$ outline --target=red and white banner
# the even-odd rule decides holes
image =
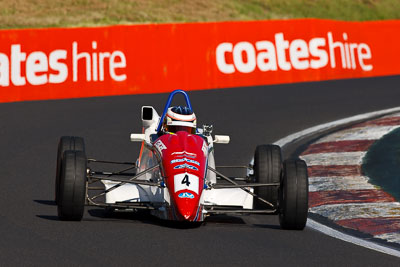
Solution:
[[[400,74],[400,55],[398,48],[400,41],[400,20],[367,22],[349,22],[309,19],[295,20],[169,24],[155,24],[86,28],[62,28],[15,30],[0,30],[0,102],[97,96],[167,92],[176,89],[193,90],[286,83],[335,79],[393,75]]]

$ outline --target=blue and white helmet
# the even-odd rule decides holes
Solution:
[[[168,132],[175,133],[179,131],[184,131],[193,134],[196,132],[196,117],[193,111],[187,107],[178,106],[174,106],[169,108],[165,117],[164,124],[164,129]]]

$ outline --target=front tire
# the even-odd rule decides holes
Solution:
[[[59,188],[58,211],[58,216],[60,220],[79,221],[82,219],[84,210],[86,193],[86,180],[87,160],[83,151],[64,151],[63,160],[61,164],[61,170]]]
[[[59,192],[59,188],[61,172],[61,165],[63,158],[64,152],[69,150],[74,151],[81,151],[85,152],[85,146],[83,138],[79,137],[69,136],[64,136],[62,137],[61,137],[58,145],[57,158],[56,176],[55,187],[55,200],[56,204],[58,204]]]
[[[282,229],[299,230],[303,230],[307,222],[308,206],[308,185],[307,164],[302,160],[286,160],[283,164],[283,172],[281,184],[279,191],[279,221]]]
[[[281,150],[279,146],[275,145],[258,145],[255,152],[254,163],[254,167],[255,183],[279,183],[281,174],[282,166],[282,159]],[[278,198],[278,186],[266,186],[264,187],[255,187],[255,194],[271,203],[276,207]],[[266,204],[255,198],[254,200],[255,202],[254,206],[258,209],[262,209],[271,208]]]

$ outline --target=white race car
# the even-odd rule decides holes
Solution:
[[[57,157],[56,192],[56,200],[58,208],[58,215],[61,220],[82,220],[85,205],[103,207],[112,211],[134,211],[146,209],[153,215],[163,219],[189,222],[191,223],[204,221],[206,217],[215,214],[245,214],[249,213],[266,214],[278,213],[281,227],[285,229],[304,229],[307,220],[308,204],[308,187],[307,166],[303,160],[287,160],[282,163],[281,148],[275,145],[261,145],[256,148],[254,159],[249,166],[216,166],[214,158],[214,144],[229,144],[229,136],[216,135],[212,137],[212,125],[205,125],[201,128],[196,128],[196,119],[187,93],[181,90],[171,92],[161,117],[152,106],[142,106],[142,118],[143,132],[139,134],[131,134],[131,142],[141,142],[141,150],[136,162],[119,162],[90,159],[86,157],[83,138],[65,136],[60,139]],[[228,177],[217,170],[224,168],[247,168],[247,177]],[[92,168],[100,164],[127,165],[123,170],[109,172],[101,171]],[[186,106],[169,107],[175,94],[182,94],[186,101]]]

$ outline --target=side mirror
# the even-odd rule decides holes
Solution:
[[[226,135],[215,135],[215,138],[213,142],[216,143],[225,144],[229,144],[230,140],[230,137]]]
[[[158,122],[160,118],[155,109],[151,106],[142,106],[142,110],[141,115],[143,127],[147,128],[148,127],[152,125],[157,128]]]
[[[130,141],[133,142],[141,142],[145,140],[145,134],[138,134],[132,133],[130,136]]]
[[[149,121],[153,120],[153,112],[154,108],[150,106],[142,106],[142,120],[151,120]]]

